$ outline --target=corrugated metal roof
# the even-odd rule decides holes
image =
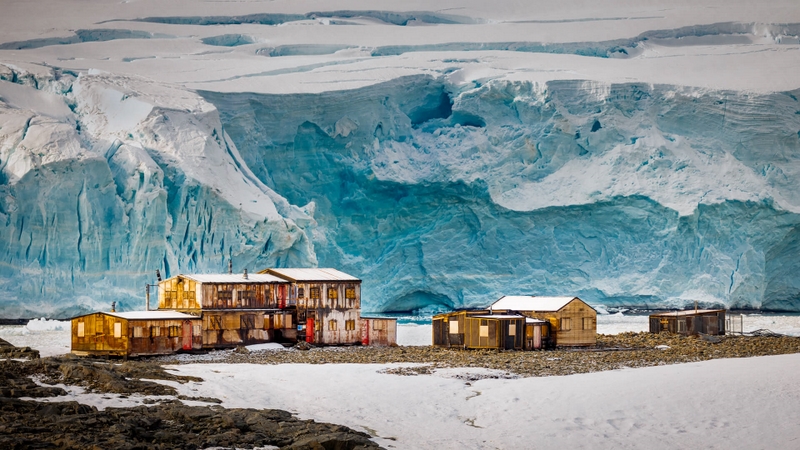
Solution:
[[[236,274],[200,274],[178,275],[178,276],[194,280],[198,282],[205,283],[243,284],[274,283],[286,283],[286,280],[269,274],[250,273],[246,279],[244,278],[243,274],[240,273]]]
[[[721,309],[713,310],[709,310],[701,309],[697,310],[691,309],[693,310],[687,310],[670,312],[658,313],[650,315],[650,317],[666,317],[687,316],[707,314],[713,313],[715,314],[726,310]]]
[[[535,311],[558,311],[577,297],[557,297],[523,296],[504,296],[491,305],[489,309],[496,310]]]
[[[332,268],[279,268],[275,269],[266,269],[268,272],[292,281],[361,281],[361,280],[348,274]]]
[[[175,319],[179,320],[192,319],[199,319],[201,317],[175,311],[163,310],[155,310],[151,311],[142,311],[120,312],[101,312],[101,313],[129,320],[166,320]]]

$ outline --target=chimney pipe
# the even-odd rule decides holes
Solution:
[[[148,283],[147,285],[146,283],[146,301],[145,310],[148,311],[150,310],[150,286],[152,286]]]
[[[162,279],[159,269],[156,270],[156,275],[157,279],[159,282],[163,280]]]
[[[244,279],[248,279],[248,273],[247,268],[245,268],[243,273],[243,277]]]
[[[114,302],[116,301],[112,302],[111,307],[111,312],[116,312],[116,302]]]
[[[228,269],[228,273],[231,274],[232,274],[232,259],[229,259]]]

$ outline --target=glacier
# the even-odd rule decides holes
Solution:
[[[0,223],[4,264],[0,267],[4,316],[21,317],[48,315],[62,317],[107,307],[115,301],[121,310],[142,308],[146,283],[154,283],[157,268],[167,276],[181,272],[222,272],[232,259],[235,271],[278,265],[314,265],[316,261],[308,232],[315,224],[309,212],[291,204],[256,179],[243,163],[220,121],[216,109],[196,95],[150,81],[100,73],[76,75],[56,72],[31,73],[5,66],[4,82],[0,82],[0,166],[3,176]]]
[[[254,174],[294,204],[316,203],[315,251],[321,266],[334,265],[364,278],[365,306],[381,312],[477,306],[506,294],[577,295],[597,304],[651,307],[683,306],[691,303],[797,311],[800,287],[794,274],[800,209],[797,187],[800,164],[800,91],[762,95],[667,86],[563,81],[543,84],[507,82],[460,86],[443,79],[419,75],[352,91],[307,95],[267,95],[200,92],[219,109],[224,126]]]
[[[122,311],[144,307],[144,284],[155,282],[155,273],[224,272],[232,259],[235,272],[273,266],[330,266],[363,278],[363,309],[372,312],[434,311],[483,305],[507,294],[576,295],[595,305],[658,308],[694,305],[800,312],[800,228],[800,84],[794,75],[800,67],[800,12],[792,0],[764,3],[738,0],[723,8],[708,0],[678,1],[666,10],[657,2],[570,5],[536,0],[529,8],[510,1],[444,0],[432,12],[424,2],[382,5],[379,11],[367,2],[211,2],[137,0],[113,5],[96,0],[37,0],[5,4],[0,26],[0,314],[5,317],[65,317],[117,304]],[[53,14],[34,14],[33,3]]]

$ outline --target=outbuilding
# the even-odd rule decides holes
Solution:
[[[202,348],[201,319],[197,316],[175,311],[138,311],[134,312],[99,312],[78,316],[71,319],[71,353],[83,356],[138,356],[171,354],[181,351],[196,350]]]
[[[552,346],[591,346],[596,344],[596,310],[579,298],[573,297],[504,296],[490,306],[489,310],[496,314],[518,313],[530,318],[548,321],[550,325],[550,334],[548,338]]]
[[[527,327],[525,316],[518,314],[493,314],[485,310],[462,310],[449,313],[439,314],[433,317],[432,324],[433,346],[446,348],[499,349],[515,350],[532,349],[533,341],[530,347],[526,346],[527,341],[526,337]]]
[[[649,316],[649,322],[650,332],[654,333],[667,332],[685,335],[707,334],[712,335],[725,335],[726,311],[723,309],[715,309],[711,310],[701,309],[693,309],[689,310],[657,313]]]

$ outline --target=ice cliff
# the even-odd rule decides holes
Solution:
[[[314,226],[313,218],[260,182],[244,163],[221,123],[216,108],[194,93],[142,79],[101,73],[77,75],[38,67],[0,66],[0,217],[1,291],[4,317],[66,316],[99,308],[107,309],[113,300],[122,309],[143,308],[145,283],[154,282],[157,268],[166,276],[182,272],[220,272],[226,268],[231,258],[237,271],[275,265],[314,265],[316,261],[307,230]]]
[[[482,305],[506,294],[577,295],[592,303],[660,307],[693,304],[800,311],[800,191],[800,91],[768,94],[634,83],[621,84],[581,81],[530,82],[507,80],[476,81],[455,69],[442,76],[410,76],[358,89],[310,94],[200,93],[140,78],[97,72],[76,74],[38,67],[0,66],[0,258],[4,316],[65,316],[119,302],[124,309],[142,308],[144,287],[158,269],[167,276],[182,272],[219,272],[232,257],[235,271],[273,266],[333,266],[362,278],[365,310],[402,311]]]
[[[797,250],[800,245],[800,104],[797,92],[761,94],[659,85],[560,81],[541,83],[506,81],[470,82],[455,71],[444,77],[409,76],[362,89],[310,95],[279,95],[200,93],[219,109],[226,130],[254,175],[294,204],[316,203],[314,245],[319,264],[336,267],[364,278],[364,309],[390,311],[478,306],[505,294],[578,295],[592,303],[660,307],[693,304],[800,311]]]

